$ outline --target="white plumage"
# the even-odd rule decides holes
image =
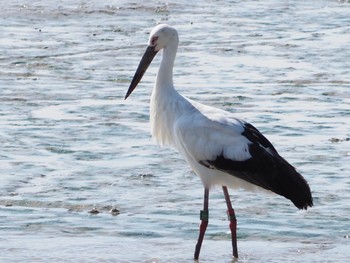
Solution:
[[[239,161],[244,161],[252,157],[249,152],[248,147],[249,140],[240,134],[244,131],[242,121],[234,118],[226,112],[191,101],[191,109],[187,111],[188,114],[178,117],[174,125],[174,134],[173,138],[177,148],[190,164],[194,171],[201,179],[205,187],[209,188],[214,185],[223,185],[231,187],[242,187],[248,189],[252,189],[252,185],[240,179],[217,170],[206,161],[209,160],[214,160],[221,154],[228,159]]]
[[[232,210],[226,187],[242,187],[248,189],[254,189],[258,188],[272,191],[289,199],[300,209],[305,209],[312,204],[312,198],[309,186],[303,177],[285,160],[281,157],[269,141],[252,125],[242,120],[235,118],[231,113],[212,107],[204,105],[186,98],[176,91],[173,84],[173,68],[179,40],[177,31],[168,25],[162,24],[155,27],[150,34],[148,46],[127,92],[125,99],[130,95],[137,85],[154,57],[160,49],[164,51],[153,90],[151,100],[150,118],[153,135],[161,146],[173,146],[179,151],[202,181],[205,188],[205,201],[204,210],[208,210],[207,203],[209,188],[214,185],[222,185],[228,207]],[[195,259],[198,257],[202,240],[200,236],[198,243],[200,247],[196,249]]]

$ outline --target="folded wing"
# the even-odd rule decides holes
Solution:
[[[184,120],[177,122],[177,134],[186,151],[194,160],[210,169],[216,169],[268,190],[272,191],[292,201],[295,206],[300,209],[307,209],[307,207],[313,205],[310,188],[306,181],[300,173],[282,157],[278,153],[271,143],[252,125],[243,121],[230,117],[230,115],[223,116],[222,112],[219,114],[204,112],[198,108],[194,114],[198,115],[192,119],[197,121]],[[215,117],[220,115],[220,119]]]

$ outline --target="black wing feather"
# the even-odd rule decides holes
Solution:
[[[309,185],[300,173],[298,173],[294,167],[288,163],[285,159],[281,157],[273,146],[255,127],[250,124],[246,123],[244,132],[241,134],[250,140],[249,151],[252,157],[244,161],[237,161],[225,158],[222,153],[214,160],[207,160],[204,162],[209,164],[213,167],[268,190],[270,190],[292,201],[294,205],[300,209],[307,209],[307,207],[313,205],[312,197]]]

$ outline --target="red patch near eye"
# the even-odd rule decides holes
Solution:
[[[154,36],[153,38],[152,36],[151,42],[152,46],[155,46],[156,44],[157,39],[158,41],[158,36]]]

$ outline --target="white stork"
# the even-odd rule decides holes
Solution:
[[[198,259],[209,217],[208,210],[209,189],[216,184],[222,186],[228,209],[232,238],[233,256],[238,258],[236,235],[236,220],[234,211],[231,205],[227,187],[240,187],[251,190],[255,188],[260,188],[271,191],[288,199],[299,209],[306,209],[313,205],[312,195],[308,184],[300,173],[282,157],[278,153],[271,143],[252,125],[242,120],[235,118],[231,113],[193,101],[183,96],[176,91],[173,84],[173,67],[179,41],[178,34],[174,28],[165,24],[159,24],[151,31],[147,48],[142,58],[125,97],[125,99],[133,92],[158,51],[163,50],[163,54],[152,94],[150,108],[150,119],[153,136],[161,146],[173,146],[181,153],[193,170],[200,178],[204,186],[204,207],[201,211],[201,220],[199,236],[195,251],[194,258]]]

